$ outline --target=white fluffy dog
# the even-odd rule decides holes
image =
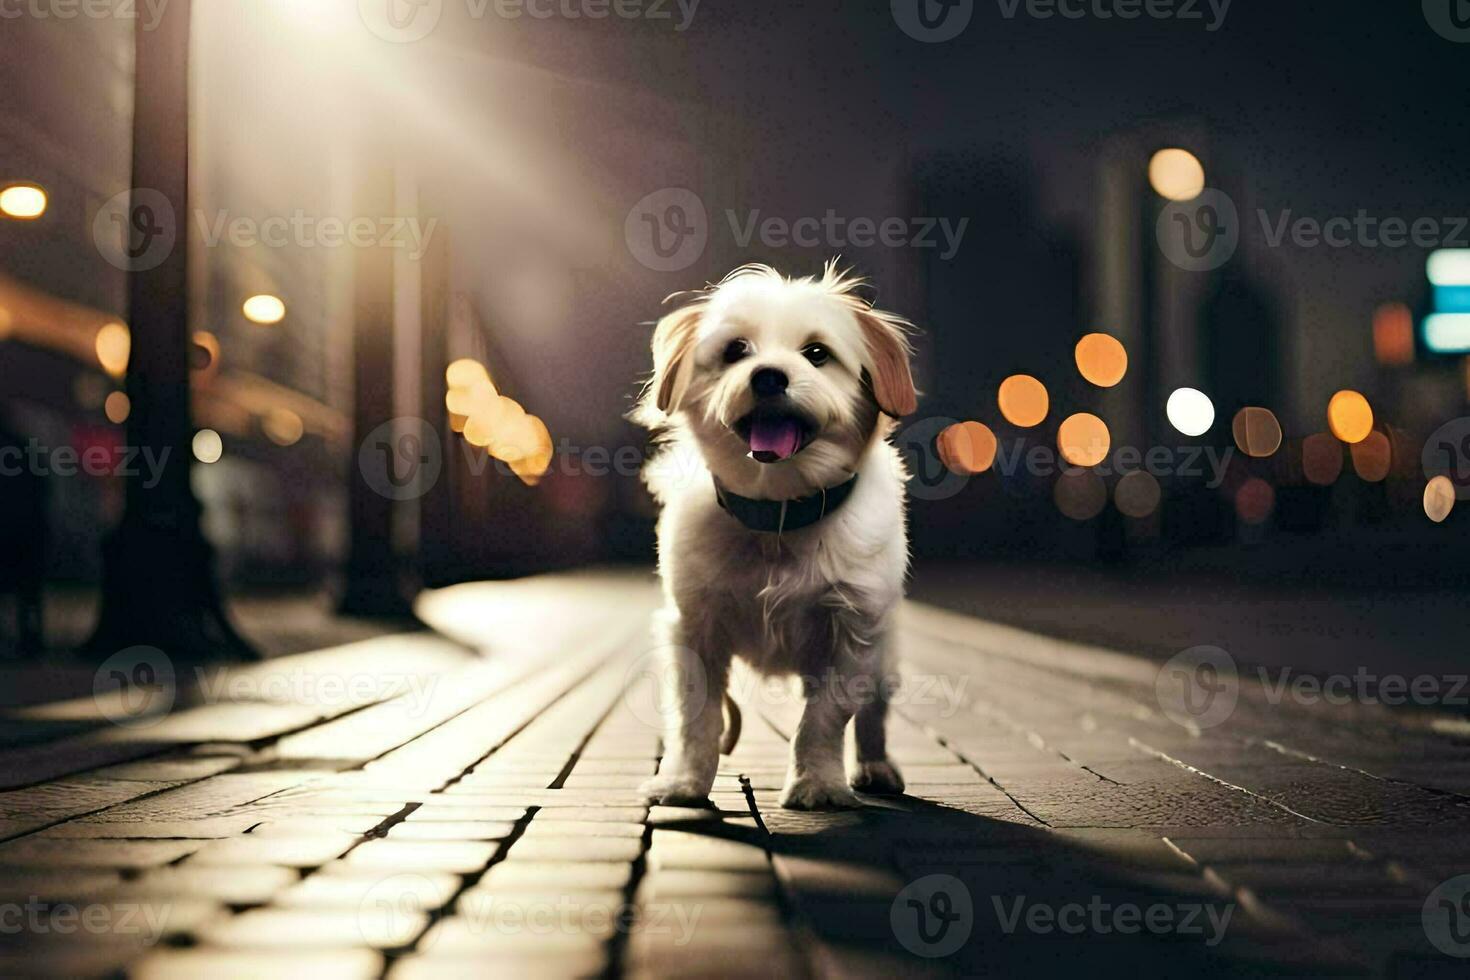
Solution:
[[[902,593],[908,558],[903,463],[887,438],[895,420],[916,410],[906,321],[873,307],[854,293],[862,282],[841,274],[831,262],[821,278],[788,279],[766,266],[746,265],[659,321],[653,339],[654,373],[634,418],[667,436],[668,446],[648,464],[644,475],[663,508],[658,526],[659,567],[667,602],[659,621],[678,700],[659,772],[643,786],[650,802],[695,806],[708,799],[722,751],[733,750],[740,714],[726,694],[732,657],[738,656],[761,675],[799,675],[806,702],[793,742],[781,805],[799,809],[859,806],[851,788],[882,795],[902,792],[903,780],[886,753],[885,724],[891,675],[890,620]],[[854,719],[855,755],[850,775],[844,774],[843,741],[848,720]]]

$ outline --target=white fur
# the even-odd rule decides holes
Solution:
[[[667,434],[668,445],[646,468],[645,477],[663,508],[658,525],[659,569],[667,601],[658,625],[682,694],[677,718],[669,728],[661,771],[643,787],[652,802],[689,805],[706,799],[718,767],[721,705],[733,656],[765,675],[798,675],[808,682],[802,718],[794,739],[782,805],[803,809],[859,805],[849,787],[899,793],[903,781],[885,754],[883,682],[892,674],[890,628],[907,569],[903,464],[887,438],[894,424],[878,407],[874,390],[912,398],[902,320],[871,310],[851,292],[856,283],[829,267],[822,279],[789,280],[764,267],[746,267],[665,319],[655,337],[655,374],[636,417]],[[786,372],[790,401],[817,422],[817,434],[794,457],[774,463],[757,463],[732,425],[751,410],[750,376],[764,366]],[[855,472],[859,481],[843,506],[810,527],[778,534],[750,531],[717,505],[714,480],[738,495],[765,500],[795,499],[840,484]],[[843,778],[843,734],[856,712],[854,770]],[[834,359],[821,367],[808,363],[800,350],[816,339],[830,348]],[[726,345],[738,336],[754,347],[750,356],[730,366],[721,359]],[[894,359],[875,356],[875,343],[901,353],[902,369],[894,378]]]

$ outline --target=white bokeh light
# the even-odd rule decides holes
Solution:
[[[1215,419],[1215,408],[1209,397],[1199,390],[1186,387],[1177,389],[1169,396],[1166,407],[1166,413],[1171,425],[1183,434],[1191,437],[1203,435],[1210,429]]]

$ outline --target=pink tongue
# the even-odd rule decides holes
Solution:
[[[783,460],[792,456],[798,451],[800,440],[800,431],[797,421],[790,419],[763,419],[754,421],[751,428],[749,441],[752,452],[768,452]]]

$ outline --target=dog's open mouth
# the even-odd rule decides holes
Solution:
[[[814,433],[814,427],[808,419],[792,411],[758,409],[737,422],[734,428],[738,435],[749,444],[751,457],[762,463],[772,463],[791,458],[808,444]]]

